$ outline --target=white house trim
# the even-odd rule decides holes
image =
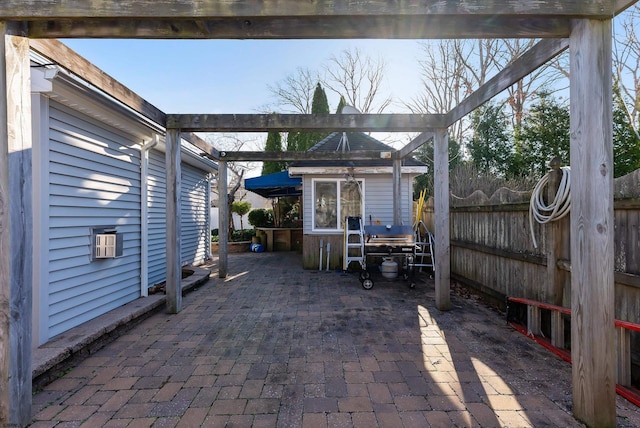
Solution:
[[[32,116],[33,141],[38,143],[33,145],[33,213],[34,211],[33,232],[34,245],[33,250],[33,288],[32,311],[33,322],[32,337],[32,346],[36,347],[47,341],[48,319],[48,303],[49,241],[49,182],[48,178],[49,172],[49,98],[39,93],[32,93],[32,111],[37,113]]]
[[[328,234],[335,233],[343,233],[343,228],[341,227],[342,221],[340,217],[341,207],[341,188],[340,184],[346,182],[347,180],[343,178],[327,177],[328,178],[321,177],[317,177],[311,179],[311,195],[312,193],[311,202],[312,203],[311,210],[312,215],[311,217],[312,233]],[[316,222],[315,218],[316,182],[336,182],[337,198],[337,228],[333,229],[327,228],[317,228],[315,222]],[[361,207],[362,211],[361,216],[363,219],[366,211],[365,182],[364,178],[355,178],[360,183]]]
[[[314,166],[312,167],[289,167],[289,174],[290,176],[325,174],[339,175],[356,174],[393,174],[393,166],[363,167],[349,167],[329,166],[325,167],[319,166]],[[402,166],[401,170],[402,174],[422,174],[428,172],[428,166]]]
[[[153,132],[164,134],[165,130],[161,125],[150,121],[136,112],[130,109],[114,99],[106,95],[75,76],[70,74],[65,69],[60,69],[53,81],[53,89],[52,98],[59,102],[101,122],[136,136],[142,141]]]

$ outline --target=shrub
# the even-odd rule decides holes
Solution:
[[[243,220],[243,216],[249,212],[251,208],[251,204],[249,202],[245,201],[234,201],[232,204],[231,209],[232,213],[236,214],[240,217],[241,229],[244,229]]]
[[[255,229],[245,229],[243,230],[234,230],[232,234],[229,237],[229,242],[233,242],[250,241],[255,234]],[[212,242],[219,242],[218,229],[213,229],[211,239]]]
[[[273,211],[269,209],[255,209],[250,211],[248,215],[248,220],[251,225],[255,227],[274,227],[274,222]]]

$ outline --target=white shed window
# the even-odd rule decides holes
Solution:
[[[332,231],[337,231],[342,230],[345,216],[363,216],[364,208],[364,180],[344,180],[318,179],[313,181],[313,199],[314,203],[313,224],[313,230]]]

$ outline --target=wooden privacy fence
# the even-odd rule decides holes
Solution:
[[[466,198],[450,196],[451,279],[476,289],[502,307],[507,296],[524,298],[569,308],[571,304],[571,264],[569,215],[557,222],[541,225],[534,222],[534,233],[538,242],[538,248],[534,248],[529,225],[529,202],[532,192],[515,192],[502,187],[489,198],[482,191],[476,191]],[[640,324],[640,169],[615,180],[614,188],[615,266],[615,319]],[[631,340],[632,353],[636,356],[634,366],[640,365],[640,333],[633,333]],[[428,227],[433,231],[433,199],[424,204],[423,215]],[[640,378],[639,373],[633,377]]]

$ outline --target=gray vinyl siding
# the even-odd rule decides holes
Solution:
[[[207,173],[187,164],[183,163],[181,168],[182,172],[181,177],[181,259],[182,265],[189,264],[198,264],[205,260],[208,252],[206,247],[210,242],[207,218],[210,204],[209,202]]]
[[[208,209],[210,205],[208,188],[207,173],[183,162],[181,166],[182,171],[181,178],[181,264],[198,264],[205,260],[208,253],[206,246],[209,242],[210,231],[208,229]],[[166,180],[165,153],[153,149],[149,154],[148,201],[148,284],[151,286],[166,281]]]
[[[48,337],[52,337],[138,298],[140,294],[140,153],[133,138],[52,101],[50,105],[49,147],[49,244]],[[119,233],[123,233],[123,254],[120,258],[90,261],[90,227],[114,225]]]
[[[356,177],[364,180],[365,205],[364,209],[365,215],[365,223],[368,223],[370,214],[373,221],[379,220],[383,224],[391,224],[393,221],[393,199],[392,178],[392,174],[363,174]],[[340,175],[305,175],[303,178],[303,199],[304,221],[303,228],[305,234],[319,233],[312,231],[312,223],[314,203],[312,199],[313,191],[313,179],[339,179],[344,178]],[[402,191],[401,200],[403,212],[403,224],[412,225],[411,197],[412,177],[403,173],[402,180]],[[331,234],[326,232],[322,232],[318,234]]]
[[[165,153],[155,150],[151,150],[149,154],[149,163],[147,184],[148,190],[148,284],[150,286],[164,282],[166,278],[166,180]]]

